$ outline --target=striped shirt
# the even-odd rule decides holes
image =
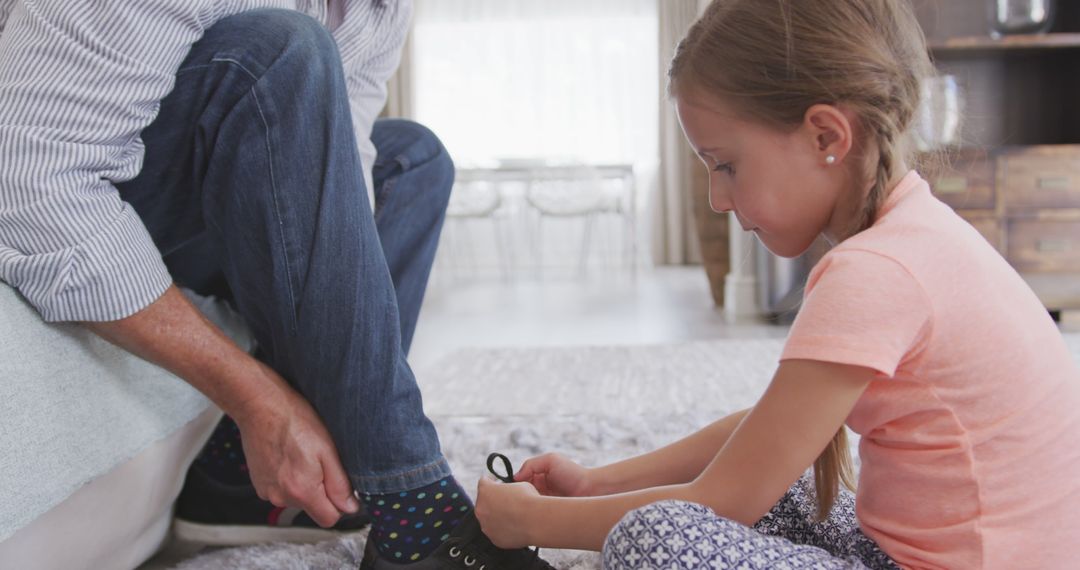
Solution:
[[[193,44],[219,19],[252,9],[268,7],[298,10],[311,16],[331,30],[343,61],[354,127],[370,195],[375,148],[369,140],[373,124],[386,99],[386,84],[398,65],[412,10],[411,0],[0,0],[0,279],[18,289],[47,321],[107,321],[127,317],[155,301],[173,281],[146,229],[132,207],[121,200],[114,184],[134,178],[142,168],[144,149],[140,134],[156,117],[162,100],[174,87],[175,74]]]

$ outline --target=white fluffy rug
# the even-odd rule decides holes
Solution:
[[[445,452],[460,482],[472,487],[484,471],[487,454],[497,450],[509,456],[516,465],[535,454],[557,450],[588,464],[599,464],[650,450],[680,437],[725,414],[753,405],[774,370],[781,346],[780,340],[718,340],[671,345],[526,349],[463,350],[417,373],[423,389],[426,409],[438,427]],[[364,543],[363,533],[315,545],[269,545],[219,550],[200,555],[177,566],[178,570],[256,569],[356,569]],[[542,555],[560,569],[599,569],[596,553],[544,550]]]

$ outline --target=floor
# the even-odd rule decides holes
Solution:
[[[490,279],[466,281],[445,279],[435,274],[422,312],[410,355],[410,362],[419,373],[443,356],[459,348],[476,347],[650,344],[699,339],[741,337],[773,337],[786,335],[786,327],[763,325],[729,325],[712,302],[704,272],[700,267],[664,267],[640,270],[635,273],[622,269],[589,276],[570,276],[543,278]]]

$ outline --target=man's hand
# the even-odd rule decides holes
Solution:
[[[290,389],[277,390],[278,397],[267,397],[243,416],[234,417],[241,432],[241,437],[250,475],[259,497],[277,506],[303,508],[319,526],[329,527],[336,523],[342,512],[355,513],[359,508],[333,442],[320,419],[310,405],[301,395]],[[277,376],[272,370],[260,363],[264,374]]]
[[[240,349],[221,331],[192,306],[179,290],[173,285],[154,303],[134,315],[118,321],[83,323],[91,330],[111,342],[174,373],[204,394],[235,420],[239,426],[252,480],[260,496],[276,505],[302,508],[321,526],[330,527],[340,518],[340,512],[356,512],[359,508],[331,437],[309,403],[275,372]]]

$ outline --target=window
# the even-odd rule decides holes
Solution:
[[[657,161],[659,96],[656,0],[547,0],[540,2],[517,0],[417,0],[413,52],[415,117],[439,134],[459,166],[484,166],[502,159],[546,160],[592,164],[629,163],[643,169],[654,168]]]

